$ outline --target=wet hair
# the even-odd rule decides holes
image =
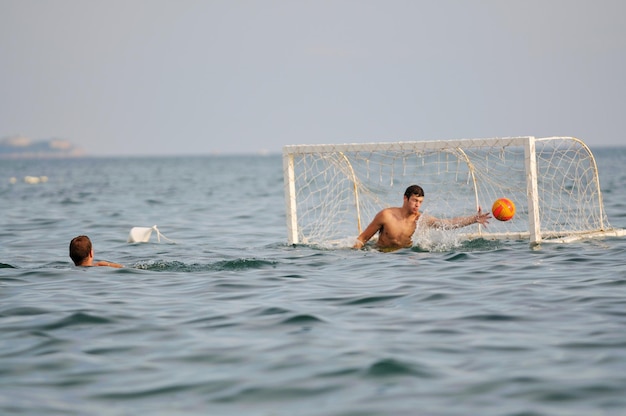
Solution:
[[[81,265],[84,261],[90,255],[92,248],[92,244],[88,236],[82,235],[76,237],[71,240],[69,248],[69,255],[73,261],[76,266]]]
[[[406,190],[404,194],[404,195],[408,200],[412,195],[416,195],[419,197],[423,197],[425,196],[423,188],[418,185],[410,185]]]

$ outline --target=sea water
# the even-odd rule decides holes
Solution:
[[[0,169],[0,414],[41,415],[482,415],[626,415],[626,238],[609,238],[531,248],[527,241],[471,241],[427,251],[419,247],[391,252],[287,245],[281,159],[280,155],[137,158],[93,158],[62,160],[2,160]],[[626,148],[595,149],[607,215],[612,226],[626,229]],[[70,239],[84,233],[93,240],[96,259],[124,263],[125,269],[73,267],[67,254]],[[152,236],[149,243],[127,244],[130,228],[155,226],[172,242]],[[39,183],[24,183],[24,176],[43,178]]]

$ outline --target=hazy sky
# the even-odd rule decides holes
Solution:
[[[441,1],[393,0],[278,1],[244,0],[0,0],[0,138],[20,134],[35,139],[64,138],[94,155],[148,155],[278,152],[287,144],[456,139],[523,135],[579,137],[591,147],[626,144],[626,0]]]

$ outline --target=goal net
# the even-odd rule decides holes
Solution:
[[[288,244],[328,244],[334,242],[350,245],[381,209],[391,206],[401,206],[405,189],[412,184],[420,185],[426,192],[421,212],[440,218],[473,215],[479,205],[487,213],[496,199],[506,197],[516,204],[516,215],[511,221],[503,222],[492,219],[487,227],[477,224],[453,231],[464,238],[484,238],[527,239],[534,244],[544,241],[563,241],[597,234],[612,235],[624,230],[612,230],[604,211],[596,163],[590,149],[579,139],[568,137],[536,138],[531,137],[330,145],[290,145],[283,148],[284,178]]]

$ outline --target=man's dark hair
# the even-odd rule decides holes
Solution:
[[[92,249],[92,244],[88,236],[82,235],[76,237],[71,240],[69,248],[69,254],[75,265],[80,265],[89,256]]]
[[[416,195],[419,197],[423,197],[425,196],[424,191],[419,185],[410,185],[406,190],[404,194],[404,195],[408,200],[412,195]]]

